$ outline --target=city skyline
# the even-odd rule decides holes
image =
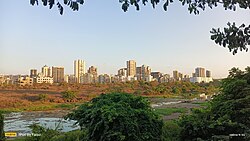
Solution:
[[[77,59],[73,61],[72,66],[73,64],[72,73],[68,73],[63,65],[58,66],[52,65],[51,66],[46,64],[42,66],[39,67],[41,68],[29,68],[27,71],[28,73],[5,74],[0,73],[0,75],[26,75],[35,76],[40,75],[44,77],[52,77],[53,79],[53,68],[58,69],[63,69],[63,74],[66,75],[74,75],[76,78],[77,83],[80,83],[80,76],[82,76],[87,73],[89,73],[95,75],[105,74],[112,75],[120,75],[128,77],[132,77],[137,75],[138,72],[143,74],[145,73],[149,75],[152,72],[167,74],[173,77],[174,78],[179,77],[180,73],[184,78],[184,74],[190,76],[199,77],[203,77],[207,76],[207,73],[211,78],[211,71],[206,69],[202,66],[198,66],[194,67],[191,73],[187,73],[176,69],[172,70],[169,70],[169,73],[157,70],[155,70],[148,65],[144,63],[138,64],[136,60],[126,60],[124,66],[116,69],[115,73],[100,73],[99,70],[101,69],[93,65],[89,65],[89,66],[86,65],[86,61],[82,59]],[[134,67],[132,71],[134,73],[129,73],[131,67],[130,63],[132,63],[132,67]],[[201,76],[199,70],[198,72],[196,71],[200,69],[204,70],[202,72],[203,76],[202,74]],[[97,73],[97,68],[98,68],[98,72]],[[174,74],[177,73],[177,75]],[[126,71],[125,73],[123,72]],[[193,75],[196,74],[198,75]]]
[[[121,66],[119,69],[118,66],[114,72],[115,73],[101,72],[102,68],[100,68],[92,64],[86,65],[87,63],[88,62],[82,59],[76,59],[72,61],[72,68],[65,68],[64,65],[48,65],[48,63],[45,64],[37,68],[33,67],[27,68],[26,72],[24,73],[1,73],[0,71],[0,75],[31,75],[31,71],[33,71],[35,70],[37,74],[40,73],[44,76],[47,77],[52,77],[52,69],[53,67],[58,68],[64,68],[64,74],[67,75],[72,75],[76,76],[78,82],[80,82],[79,78],[77,76],[81,73],[81,75],[82,75],[90,72],[88,72],[91,67],[95,67],[98,68],[98,75],[101,74],[115,75],[119,75],[119,70],[126,69],[129,67],[128,62],[133,61],[134,64],[135,62],[135,69],[141,68],[142,67],[146,65],[146,67],[150,67],[151,72],[160,72],[164,74],[168,74],[173,77],[175,77],[173,73],[177,71],[177,73],[181,73],[186,74],[190,76],[193,76],[195,72],[199,74],[196,69],[200,69],[204,70],[202,72],[203,75],[197,75],[200,77],[205,77],[208,72],[211,77],[211,71],[212,69],[209,68],[209,69],[210,70],[204,69],[208,67],[201,66],[195,66],[190,72],[186,72],[181,70],[175,69],[169,70],[166,72],[160,70],[156,70],[146,63],[137,63],[137,61],[133,59],[131,60],[132,59],[123,62],[124,66]],[[84,71],[79,73],[79,71],[76,75],[76,64],[78,64],[77,66],[81,66],[82,65]],[[212,77],[216,79],[221,79],[218,77],[214,77],[215,72],[212,71],[213,72]],[[131,76],[127,74],[129,72],[126,72],[125,76]],[[226,78],[227,76],[223,77]]]
[[[79,59],[73,61],[74,69],[74,74],[64,74],[64,66],[54,66],[50,67],[46,65],[42,67],[40,72],[35,69],[34,68],[30,69],[30,75],[25,74],[25,75],[0,75],[1,80],[0,83],[9,84],[17,84],[21,86],[29,85],[33,85],[33,83],[64,83],[62,82],[71,83],[91,84],[96,83],[111,83],[133,81],[143,81],[147,82],[156,81],[160,83],[173,82],[178,81],[182,81],[196,83],[205,83],[214,82],[210,71],[204,68],[200,67],[195,68],[193,72],[191,78],[189,74],[186,74],[177,70],[173,70],[173,75],[167,74],[163,72],[156,71],[152,71],[151,67],[144,64],[140,65],[136,65],[136,60],[130,60],[126,61],[126,68],[120,68],[117,70],[117,74],[106,74],[108,73],[98,75],[98,68],[94,66],[89,66],[87,73],[86,70],[85,61]]]
[[[228,71],[233,67],[238,67],[242,69],[249,65],[250,56],[250,52],[240,52],[234,56],[229,52],[227,48],[220,47],[210,40],[210,35],[209,31],[213,28],[224,27],[228,21],[234,21],[238,25],[245,23],[250,23],[250,16],[248,11],[243,9],[237,9],[236,12],[232,11],[226,11],[220,6],[211,10],[207,9],[198,15],[189,14],[186,7],[181,6],[178,2],[173,4],[167,12],[163,12],[162,7],[158,6],[154,10],[150,5],[142,6],[140,11],[135,11],[134,7],[130,7],[128,12],[124,13],[119,2],[109,1],[89,1],[81,7],[79,12],[73,12],[66,7],[64,16],[60,16],[56,7],[50,10],[42,6],[31,6],[28,1],[13,0],[13,1],[0,1],[0,16],[1,20],[0,27],[0,74],[29,74],[29,69],[34,68],[39,68],[44,65],[53,66],[65,66],[65,74],[73,74],[73,69],[72,60],[79,58],[86,61],[86,66],[93,66],[97,67],[99,73],[116,74],[118,68],[122,68],[126,65],[125,60],[136,60],[138,64],[145,64],[151,67],[153,71],[158,71],[171,74],[174,69],[192,75],[193,69],[199,66],[209,69],[212,73],[214,78],[223,78],[228,75]]]

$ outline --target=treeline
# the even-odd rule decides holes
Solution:
[[[195,83],[179,81],[173,82],[164,83],[160,83],[156,81],[149,82],[141,81],[118,82],[117,83],[101,84],[98,83],[94,84],[76,84],[78,83],[72,84],[65,83],[53,84],[35,84],[32,86],[25,86],[9,85],[1,86],[1,89],[6,89],[15,90],[19,89],[34,90],[41,90],[48,91],[48,95],[50,91],[57,92],[70,91],[74,91],[74,92],[83,96],[94,95],[98,96],[99,94],[104,93],[122,92],[131,93],[138,95],[143,95],[147,96],[154,95],[162,95],[167,97],[176,96],[193,97],[198,96],[194,94],[199,94],[204,93],[210,95],[211,93],[211,95],[218,92],[219,91],[220,81],[216,80],[214,82],[206,83]]]
[[[129,82],[121,83],[110,85],[108,89],[106,89],[106,92],[110,93],[111,92],[121,92],[132,93],[138,95],[164,95],[169,96],[173,95],[178,96],[184,95],[188,96],[192,96],[192,94],[201,94],[199,93],[212,94],[218,92],[220,84],[218,82],[214,83],[213,82],[209,83],[199,83],[181,82],[179,81],[175,82],[163,83],[159,83],[155,81],[153,82],[135,81],[133,82]]]

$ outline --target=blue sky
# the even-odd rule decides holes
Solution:
[[[87,67],[93,65],[98,67],[98,73],[103,73],[116,74],[119,68],[125,67],[126,61],[131,59],[136,60],[137,65],[145,64],[150,66],[153,71],[158,71],[171,74],[174,69],[190,75],[194,70],[194,68],[200,66],[212,71],[212,75],[216,78],[226,77],[229,69],[235,66],[242,69],[250,65],[250,52],[240,52],[234,56],[227,49],[219,46],[210,40],[210,35],[209,31],[214,27],[224,27],[228,21],[234,22],[238,25],[244,23],[250,24],[250,14],[249,10],[226,11],[220,6],[212,10],[208,9],[198,15],[189,14],[186,7],[184,7],[177,1],[169,7],[168,11],[164,12],[161,2],[154,10],[151,5],[141,6],[141,11],[136,11],[134,7],[130,7],[128,12],[123,12],[119,0],[100,1],[94,0],[86,0],[84,5],[80,7],[80,11],[74,12],[65,7],[64,15],[60,16],[56,6],[51,10],[41,5],[37,6],[31,6],[28,0],[24,1],[17,0],[7,1],[0,1],[0,74],[28,74],[30,69],[33,68],[40,70],[43,65],[54,66],[64,66],[67,74],[73,74],[73,61],[77,59],[85,59]]]

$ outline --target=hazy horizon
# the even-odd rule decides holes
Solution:
[[[0,8],[0,74],[29,74],[29,69],[34,68],[41,71],[41,67],[45,65],[52,66],[65,66],[65,74],[73,74],[73,60],[80,59],[86,61],[86,69],[90,66],[96,66],[99,74],[117,74],[117,70],[126,66],[126,60],[135,60],[138,66],[144,64],[150,66],[153,71],[158,71],[172,75],[172,70],[177,70],[185,74],[191,75],[196,67],[202,67],[211,71],[213,78],[222,78],[228,76],[228,71],[233,67],[239,67],[241,70],[250,65],[250,52],[239,52],[235,55],[229,52],[227,48],[220,47],[211,40],[209,31],[213,28],[222,28],[226,26],[227,22],[234,22],[238,25],[250,23],[250,14],[248,10],[238,9],[234,11],[225,10],[220,6],[211,10],[208,8],[204,11],[200,11],[200,15],[189,14],[186,6],[181,6],[181,3],[177,1],[170,5],[167,12],[163,12],[162,1],[154,10],[149,2],[146,6],[141,5],[140,11],[136,11],[134,7],[130,6],[128,12],[124,13],[118,0],[110,1],[86,1],[78,12],[74,12],[65,6],[64,11],[64,15],[60,16],[56,6],[50,10],[46,7],[42,6],[41,2],[39,6],[31,6],[28,1],[12,0],[14,1],[0,1]]]

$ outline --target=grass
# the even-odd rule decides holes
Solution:
[[[71,103],[73,104],[58,104],[54,106],[54,107],[58,109],[58,108],[61,109],[68,109],[69,110],[74,108],[80,105],[81,104],[75,103]]]
[[[157,108],[156,107],[155,112],[161,115],[166,116],[170,115],[174,113],[186,113],[187,111],[187,109],[183,108]]]
[[[16,112],[21,112],[21,110],[20,109],[12,108],[9,108],[5,109],[0,109],[0,113],[9,114],[7,113]]]
[[[43,111],[54,110],[58,109],[69,110],[73,109],[81,104],[77,103],[69,103],[65,104],[65,103],[60,104],[48,103],[45,105],[46,104],[38,105],[32,105],[23,107],[15,108],[10,108],[0,109],[0,113],[9,113],[14,112],[31,111]]]
[[[208,101],[204,102],[195,102],[192,104],[197,104],[204,107],[208,107],[210,104],[210,102]]]
[[[27,141],[26,137],[18,137],[14,138],[10,138],[6,140],[9,141],[7,140],[17,141]]]

